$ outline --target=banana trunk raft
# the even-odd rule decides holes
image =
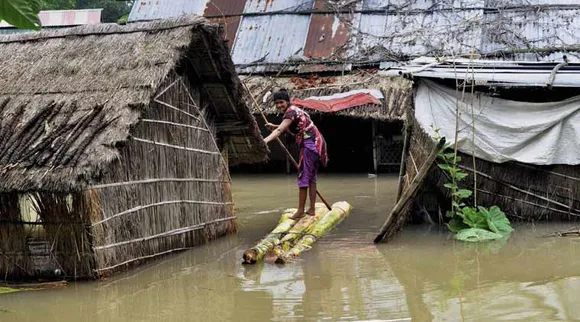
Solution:
[[[348,216],[353,209],[351,205],[345,201],[341,201],[332,205],[332,210],[328,211],[323,204],[316,204],[315,216],[306,216],[298,220],[293,220],[289,218],[297,209],[287,209],[282,215],[276,227],[253,247],[245,251],[243,255],[243,264],[254,264],[260,261],[264,260],[265,256],[274,257],[276,263],[286,263],[297,257],[302,253],[310,249],[317,240],[325,236]]]

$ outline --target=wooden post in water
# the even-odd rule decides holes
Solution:
[[[372,119],[372,135],[373,155],[374,174],[377,174],[378,170],[378,160],[377,141],[376,137],[377,135],[377,131],[376,120]]]
[[[420,169],[416,177],[412,181],[410,186],[406,189],[389,214],[374,241],[374,243],[380,243],[383,239],[391,237],[400,227],[403,223],[409,212],[404,210],[408,204],[416,195],[422,183],[429,172],[433,164],[436,160],[445,143],[445,138],[442,138],[430,153],[427,159]]]
[[[413,116],[409,116],[409,113],[413,113],[411,109],[407,109],[406,116],[406,120],[404,138],[403,149],[401,158],[401,162],[399,174],[397,194],[396,200],[398,201],[401,196],[403,188],[404,182],[404,177],[406,174],[406,168],[407,154],[409,153],[410,145],[410,141],[412,133],[412,127],[413,125],[411,121]]]

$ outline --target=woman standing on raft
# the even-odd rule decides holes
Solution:
[[[279,126],[268,122],[266,125],[272,132],[269,136],[265,138],[265,142],[268,143],[276,139],[283,133],[287,131],[296,138],[296,142],[300,148],[300,152],[298,178],[297,182],[299,189],[299,201],[298,210],[291,218],[296,220],[304,217],[306,200],[309,194],[310,200],[310,207],[306,214],[313,216],[315,213],[316,193],[317,189],[316,185],[319,161],[325,167],[328,160],[325,140],[306,112],[290,103],[290,97],[288,93],[284,88],[274,94],[273,98],[277,109],[284,113],[283,120]]]

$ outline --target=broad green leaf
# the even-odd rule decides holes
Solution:
[[[454,176],[457,181],[461,181],[467,177],[468,175],[468,174],[463,172],[457,171],[454,175]]]
[[[466,204],[462,202],[460,202],[452,201],[452,206],[458,208],[460,207],[464,207]]]
[[[457,185],[456,185],[452,183],[446,183],[445,185],[444,183],[444,187],[445,187],[452,190],[457,188]]]
[[[469,207],[464,207],[461,212],[461,217],[463,218],[463,222],[471,228],[488,229],[486,218],[479,213],[478,212],[475,208]]]
[[[41,5],[40,0],[0,0],[0,21],[4,20],[8,23],[18,28],[34,30],[40,30],[40,21],[38,15]]]
[[[447,225],[447,226],[451,232],[456,233],[464,229],[470,228],[468,226],[463,223],[461,219],[453,218]]]
[[[467,198],[471,197],[472,193],[472,191],[467,189],[459,189],[458,191],[457,189],[456,195],[460,198]]]
[[[487,224],[490,230],[497,233],[509,233],[514,230],[504,212],[497,206],[494,206],[489,209],[483,207],[479,207],[479,212],[486,218]]]
[[[454,237],[456,239],[461,241],[470,242],[480,242],[485,241],[496,240],[504,237],[500,234],[499,234],[482,229],[474,228],[470,228],[468,229],[464,229],[458,232]]]
[[[444,159],[449,162],[453,161],[455,155],[453,154],[455,153],[443,153],[442,155],[443,159]]]
[[[458,163],[462,161],[462,158],[459,156],[457,156],[455,160],[455,163]]]
[[[438,167],[443,170],[449,171],[449,170],[453,168],[450,165],[446,164],[439,164]]]

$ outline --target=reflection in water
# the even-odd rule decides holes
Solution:
[[[579,239],[538,237],[556,230],[563,230],[567,225],[520,226],[507,243],[468,245],[452,241],[448,233],[438,231],[437,227],[410,226],[391,243],[376,247],[371,241],[394,201],[396,182],[394,178],[382,177],[371,179],[361,176],[322,177],[320,181],[320,189],[331,201],[348,200],[356,209],[331,235],[321,240],[299,260],[285,266],[267,264],[241,266],[241,254],[275,225],[282,208],[295,206],[296,196],[293,177],[273,176],[234,177],[234,196],[240,219],[240,234],[165,259],[101,282],[73,284],[64,289],[0,295],[0,321],[243,321],[396,320],[400,321],[517,320],[551,321],[580,319],[580,254]]]

